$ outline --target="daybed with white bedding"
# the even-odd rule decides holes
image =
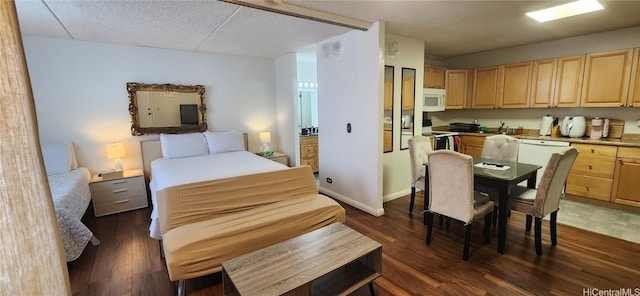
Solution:
[[[162,134],[160,141],[146,141],[142,144],[144,161],[146,163],[150,162],[150,170],[151,180],[149,185],[150,189],[153,209],[151,215],[150,236],[158,240],[162,239],[158,216],[158,205],[156,194],[159,190],[186,184],[265,172],[286,169],[286,166],[246,151],[246,140],[240,132],[223,132],[217,133],[205,132],[192,134],[172,135]],[[154,153],[149,151],[157,148],[159,144],[162,151],[162,157],[152,160]]]
[[[89,205],[91,198],[89,183],[91,176],[89,170],[83,167],[77,167],[77,163],[72,145],[70,143],[61,145],[42,146],[43,154],[48,177],[48,181],[60,230],[67,262],[75,260],[79,257],[89,241],[92,241],[95,246],[99,242],[92,233],[81,221],[81,220]]]

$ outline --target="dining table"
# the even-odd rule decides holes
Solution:
[[[509,188],[516,185],[521,182],[527,180],[527,188],[536,188],[537,173],[541,166],[537,165],[518,162],[505,161],[473,156],[473,163],[474,185],[483,185],[483,188],[492,188],[498,192],[498,253],[504,254],[506,243],[506,234],[509,197]],[[425,163],[425,176],[427,176],[425,184],[424,205],[424,210],[428,211],[429,200],[428,196],[429,188],[429,179],[428,181],[429,168],[428,163]],[[424,215],[424,224],[427,224],[427,215]]]

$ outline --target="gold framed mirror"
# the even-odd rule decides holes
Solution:
[[[129,112],[131,116],[131,131],[132,135],[137,136],[148,134],[169,133],[173,134],[195,132],[202,132],[207,130],[207,126],[205,114],[207,109],[204,100],[205,86],[199,85],[147,84],[132,82],[126,84],[129,100]]]

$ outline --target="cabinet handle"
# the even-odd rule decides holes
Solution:
[[[125,200],[114,201],[114,204],[120,204],[124,203],[129,202],[129,199],[125,199]]]
[[[114,190],[113,193],[120,193],[128,191],[128,190],[129,189],[126,188],[122,189]]]
[[[624,104],[620,104],[620,107],[624,107]]]
[[[590,191],[590,186],[586,186],[586,190],[589,191]]]
[[[592,164],[589,164],[588,166],[591,171],[592,168]]]
[[[631,103],[630,102],[629,107],[633,107],[633,104]]]
[[[595,149],[593,148],[591,148],[591,153],[595,153]]]
[[[112,184],[120,184],[128,182],[125,180],[117,180],[119,181],[114,181],[110,183]]]

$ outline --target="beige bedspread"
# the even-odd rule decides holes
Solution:
[[[345,210],[331,198],[319,194],[310,167],[301,167],[284,170],[176,186],[158,192],[158,205],[165,257],[171,281],[193,278],[220,271],[222,262],[243,254],[280,242],[333,223],[345,221]]]

